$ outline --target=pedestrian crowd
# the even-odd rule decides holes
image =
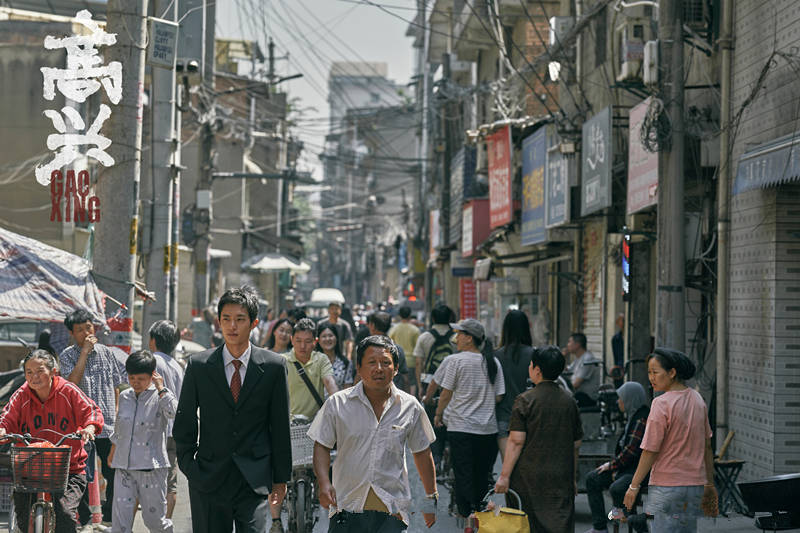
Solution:
[[[532,532],[574,532],[579,448],[584,437],[581,412],[597,408],[604,371],[581,332],[572,333],[563,351],[555,346],[533,347],[529,317],[521,310],[510,310],[504,319],[497,349],[480,321],[468,318],[457,321],[452,309],[440,303],[431,310],[431,327],[422,329],[407,306],[397,309],[397,323],[386,309],[372,312],[359,327],[338,301],[330,303],[327,317],[316,322],[298,308],[275,314],[262,308],[253,288],[229,289],[182,332],[169,320],[156,321],[148,330],[148,347],[119,359],[114,349],[98,342],[91,314],[79,308],[63,320],[74,342],[56,356],[46,334],[23,362],[25,381],[0,414],[0,434],[21,433],[56,444],[67,433],[79,433],[81,440],[72,441],[66,490],[54,498],[56,532],[75,532],[92,521],[87,487],[100,472],[106,483],[101,520],[115,532],[131,532],[137,509],[150,532],[171,532],[178,491],[178,468],[186,475],[194,533],[284,532],[280,514],[292,474],[291,418],[309,419],[318,502],[330,512],[330,532],[365,531],[387,533],[406,531],[412,514],[420,511],[428,528],[437,521],[437,477],[452,467],[454,508],[466,532],[475,527],[474,515],[487,507],[487,493],[515,492]],[[631,518],[645,486],[652,531],[696,531],[697,517],[717,513],[707,408],[701,396],[687,384],[696,371],[688,357],[675,350],[657,347],[647,360],[649,381],[656,396],[651,402],[642,383],[615,381],[618,409],[627,417],[613,457],[588,474],[585,483],[592,515],[592,533],[607,531],[609,521]],[[421,509],[413,507],[406,461],[408,448],[426,493]],[[208,348],[179,363],[174,354],[182,335]],[[26,532],[32,494],[13,494],[18,523]],[[492,471],[499,452],[503,468],[495,481]],[[613,507],[607,516],[603,491],[609,490]]]

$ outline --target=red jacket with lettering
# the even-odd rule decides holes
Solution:
[[[33,436],[55,443],[65,434],[76,432],[90,425],[94,425],[96,435],[101,432],[104,421],[103,415],[97,405],[76,385],[60,376],[54,376],[51,391],[46,401],[42,403],[26,382],[14,393],[0,415],[0,426],[8,433],[29,433]],[[68,440],[64,442],[72,447],[69,474],[84,474],[87,458],[87,454],[81,440]]]

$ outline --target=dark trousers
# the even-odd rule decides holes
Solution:
[[[235,466],[231,471],[225,483],[214,493],[201,492],[195,489],[190,480],[189,485],[190,506],[194,533],[231,533],[235,522],[236,533],[266,533],[270,511],[267,496],[256,494]]]
[[[613,506],[623,508],[623,502],[625,494],[634,474],[632,473],[625,473],[617,475],[616,479],[612,479],[612,473],[608,470],[601,473],[592,470],[586,477],[586,490],[592,516],[593,528],[599,530],[606,530],[608,519],[605,510],[605,504],[603,496],[603,490],[608,489],[611,496]]]
[[[106,481],[105,500],[102,504],[102,520],[105,522],[111,522],[112,518],[112,514],[114,482],[114,469],[108,466],[108,458],[111,448],[111,442],[109,438],[96,438],[94,441],[94,446],[96,453],[100,458],[102,475]],[[81,524],[88,524],[91,520],[91,513],[89,503],[89,493],[86,489],[78,507],[78,511]],[[92,462],[92,472],[94,468],[95,454],[89,453],[88,462]]]
[[[407,525],[401,520],[387,513],[376,511],[365,511],[361,513],[355,513],[342,511],[330,518],[328,533],[363,533],[367,532],[372,533],[401,533],[407,531]]]
[[[434,461],[434,464],[438,467],[441,463],[447,439],[447,429],[445,426],[439,427],[435,427],[434,420],[436,405],[425,405],[425,410],[432,428],[433,427],[436,439],[430,446]]]
[[[592,407],[598,405],[597,401],[593,400],[589,395],[581,391],[579,391],[574,393],[574,398],[577,403],[578,407]]]
[[[481,510],[481,502],[489,489],[491,472],[497,455],[497,434],[483,435],[469,433],[448,431],[448,440],[450,444],[451,456],[455,478],[455,494],[457,507],[459,515],[466,517],[474,511]]]
[[[55,533],[76,533],[78,524],[75,518],[78,505],[85,490],[87,483],[85,474],[69,474],[65,493],[54,496]],[[29,514],[31,509],[31,505],[36,501],[36,494],[14,492],[13,496],[19,531],[28,531]]]

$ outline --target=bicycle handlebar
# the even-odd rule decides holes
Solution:
[[[44,438],[38,437],[34,437],[29,433],[22,434],[8,433],[0,436],[0,441],[5,440],[11,440],[15,442],[22,442],[29,446],[33,440],[51,442]],[[81,440],[82,436],[78,433],[62,434],[56,431],[45,428],[40,431],[49,431],[55,433],[61,437],[55,446],[59,446],[66,440]]]

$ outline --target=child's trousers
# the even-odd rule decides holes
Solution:
[[[157,468],[150,471],[117,469],[114,482],[114,499],[112,511],[112,533],[132,533],[137,501],[140,505],[144,524],[151,533],[173,533],[173,527],[172,521],[166,518],[166,497],[168,468]]]

